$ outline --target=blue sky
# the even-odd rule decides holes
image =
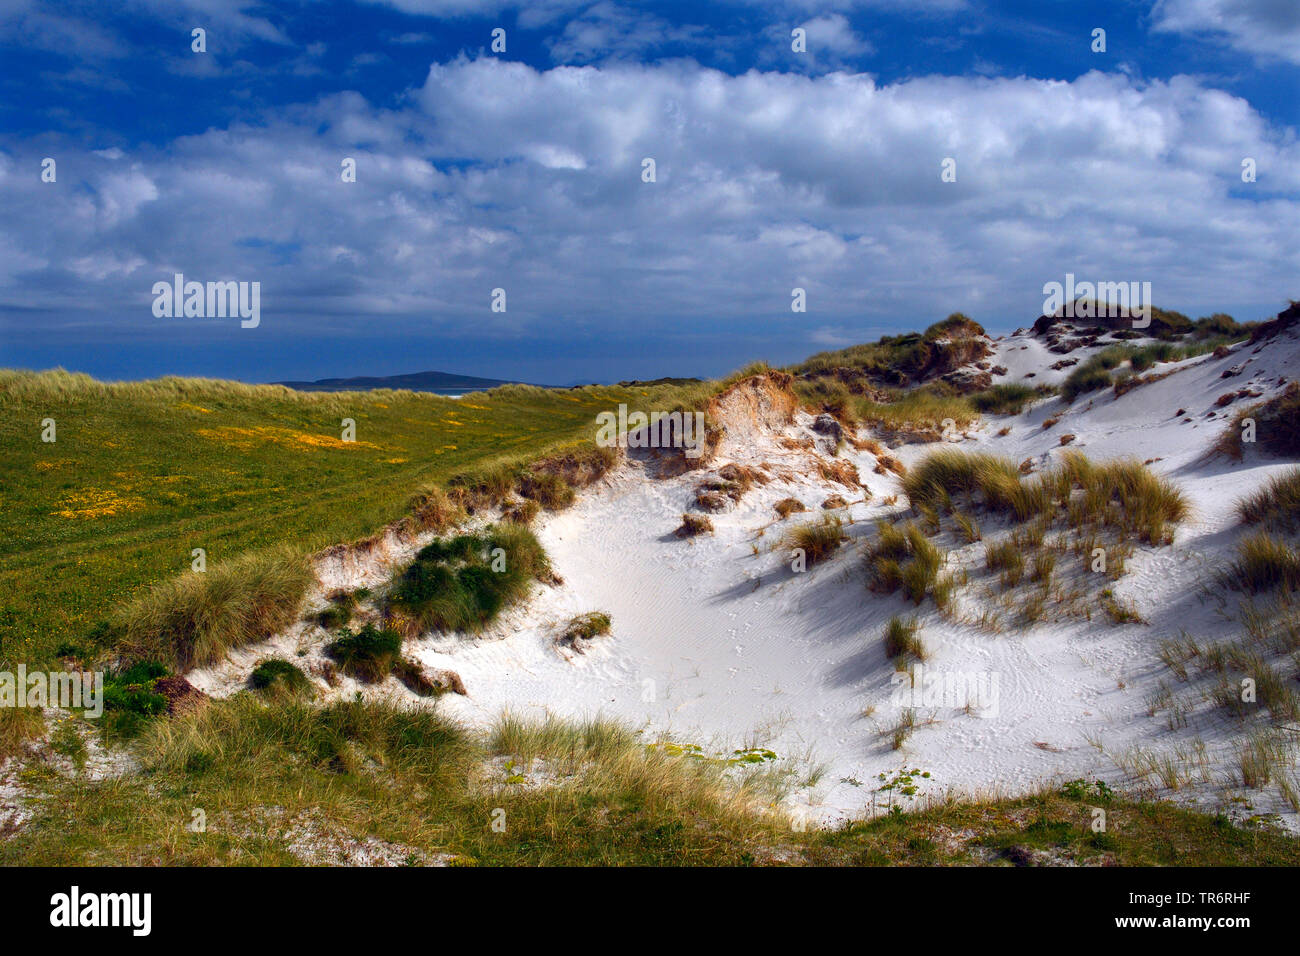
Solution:
[[[1293,0],[1118,0],[1109,3],[909,0],[815,3],[742,0],[708,4],[469,0],[0,2],[0,366],[76,368],[109,379],[186,373],[258,381],[437,369],[550,383],[725,372],[759,356],[777,362],[927,324],[960,309],[998,333],[1029,324],[1043,307],[1042,285],[1072,272],[1084,280],[1151,281],[1155,303],[1197,315],[1224,310],[1246,320],[1271,314],[1300,292],[1300,142],[1300,4]],[[155,317],[151,287],[179,271],[190,279],[260,282],[261,324],[245,330],[236,319]],[[807,312],[791,313],[792,288],[807,290]],[[205,29],[207,52],[191,51],[192,28]],[[356,183],[340,179],[343,158],[356,159]],[[490,310],[492,289],[506,289],[506,311]],[[794,28],[806,31],[806,53],[790,49]],[[490,50],[493,29],[505,29],[505,53]],[[656,160],[656,182],[641,181],[645,157]],[[41,181],[43,159],[56,160],[56,181]],[[939,177],[946,158],[956,160],[956,183]],[[1242,182],[1244,158],[1254,160],[1258,181]],[[1106,52],[1091,50],[1095,28],[1106,30]]]

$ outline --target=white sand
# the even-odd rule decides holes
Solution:
[[[1184,631],[1203,639],[1226,638],[1237,626],[1228,616],[1239,598],[1208,595],[1202,586],[1227,563],[1239,535],[1231,505],[1287,465],[1250,455],[1240,465],[1203,457],[1237,406],[1215,408],[1215,398],[1248,385],[1270,396],[1298,366],[1300,344],[1293,333],[1222,359],[1189,359],[1176,374],[1117,398],[1109,390],[1082,397],[1068,409],[1051,397],[1017,418],[988,417],[960,446],[1045,461],[1060,453],[1059,435],[1096,460],[1133,455],[1179,483],[1196,511],[1179,529],[1173,547],[1140,547],[1113,589],[1149,619],[1146,625],[1113,626],[1103,613],[997,633],[943,620],[928,599],[918,610],[898,594],[884,597],[866,591],[860,548],[853,541],[832,559],[802,574],[791,573],[786,549],[774,550],[784,528],[817,515],[827,495],[862,496],[816,478],[807,451],[779,447],[778,432],[737,415],[713,465],[767,463],[790,477],[750,490],[733,510],[712,517],[717,533],[682,541],[671,534],[691,505],[700,473],[654,480],[639,461],[627,461],[566,512],[542,518],[537,531],[565,585],[539,588],[527,607],[510,612],[486,638],[432,637],[407,645],[411,657],[461,674],[470,696],[445,695],[438,705],[474,724],[488,724],[501,713],[612,716],[723,753],[749,746],[770,747],[801,781],[814,763],[822,770],[814,785],[798,787],[790,802],[804,814],[827,821],[867,811],[880,775],[908,766],[931,772],[924,793],[1017,793],[1047,782],[1095,776],[1125,790],[1141,784],[1115,762],[1138,747],[1156,754],[1203,755],[1195,780],[1171,796],[1242,813],[1278,812],[1297,822],[1275,791],[1239,791],[1231,778],[1242,730],[1197,695],[1186,726],[1171,730],[1165,713],[1149,716],[1149,701],[1162,681],[1180,689],[1157,655],[1160,641]],[[931,671],[997,674],[1000,692],[996,713],[982,715],[948,707],[920,707],[922,726],[895,752],[887,733],[900,716],[880,633],[892,614],[919,614]],[[1061,358],[1024,332],[997,342],[990,363],[1009,369],[999,381],[1057,382],[1067,374],[1046,369]],[[301,628],[190,678],[212,693],[230,692],[260,655],[303,648],[316,660],[323,635]],[[874,456],[845,447],[874,496],[849,508],[854,541],[872,533],[876,517],[903,515],[906,503],[883,504],[899,488],[895,476],[873,474]],[[596,609],[611,614],[614,630],[581,655],[557,651],[552,636],[568,617]],[[951,567],[982,565],[982,543],[962,548],[945,532]],[[775,523],[774,501],[797,496],[813,512]],[[913,444],[891,451],[910,465],[939,446]],[[378,563],[363,573],[333,571],[336,581],[383,580]],[[962,600],[973,603],[986,584],[972,580]],[[803,413],[785,434],[810,436]],[[1222,370],[1248,360],[1243,374],[1223,380]],[[1061,422],[1045,431],[1041,423],[1054,414]],[[384,692],[407,694],[393,680]],[[358,689],[348,680],[335,693]]]

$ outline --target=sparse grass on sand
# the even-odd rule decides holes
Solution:
[[[927,659],[928,653],[918,633],[919,623],[916,618],[902,618],[896,615],[887,622],[884,631],[884,644],[887,657],[895,663],[896,668],[903,669],[908,661],[923,661]]]
[[[610,614],[598,611],[594,611],[574,616],[568,621],[561,631],[560,641],[569,644],[573,644],[579,641],[589,641],[599,636],[609,635],[612,624]]]
[[[1281,539],[1264,532],[1258,532],[1243,539],[1237,546],[1237,557],[1221,576],[1223,583],[1234,589],[1257,593],[1282,589],[1292,592],[1300,586],[1300,551]]]
[[[1117,391],[1128,390],[1121,383],[1129,376],[1151,369],[1155,364],[1177,362],[1211,352],[1220,347],[1245,338],[1248,329],[1239,325],[1231,334],[1197,335],[1183,342],[1161,341],[1138,346],[1115,344],[1102,349],[1073,370],[1060,387],[1060,394],[1068,405],[1081,395],[1116,385]],[[1118,377],[1112,375],[1112,371],[1119,369]]]
[[[820,520],[798,525],[788,531],[781,542],[787,550],[802,552],[807,565],[810,567],[826,559],[840,547],[847,538],[843,530],[843,521],[837,516],[827,514],[823,516]]]
[[[1282,530],[1294,530],[1300,526],[1300,467],[1295,467],[1270,479],[1261,489],[1238,502],[1236,508],[1238,516],[1243,523],[1258,524]]]
[[[901,588],[908,598],[919,605],[928,593],[933,593],[940,578],[939,572],[946,561],[946,553],[927,538],[923,530],[912,521],[900,526],[883,521],[878,524],[876,539],[866,547],[867,582],[869,589],[879,593],[891,593]],[[944,600],[936,593],[936,602],[943,606]]]
[[[673,532],[677,537],[684,538],[694,537],[702,534],[713,533],[714,527],[710,518],[706,515],[683,513],[681,517],[681,525]]]
[[[1029,403],[1038,398],[1051,393],[1052,389],[1045,387],[1034,388],[1020,383],[1006,383],[992,386],[971,396],[970,400],[976,410],[984,414],[1019,415]]]
[[[1271,399],[1239,410],[1215,443],[1214,451],[1238,461],[1242,460],[1246,444],[1245,439],[1247,420],[1254,423],[1254,441],[1260,449],[1269,454],[1290,458],[1300,457],[1300,382],[1291,381],[1281,394]]]
[[[1025,478],[1010,460],[982,453],[970,454],[949,448],[930,455],[905,475],[902,488],[914,507],[926,506],[947,513],[959,504],[983,508],[1021,522],[1038,519],[1048,522],[1063,522],[1078,532],[1087,527],[1109,528],[1154,545],[1164,543],[1170,533],[1170,526],[1186,519],[1190,509],[1185,495],[1171,482],[1155,474],[1140,462],[1127,460],[1095,463],[1079,452],[1067,452],[1053,469]]]

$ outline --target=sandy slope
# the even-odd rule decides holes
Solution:
[[[999,675],[997,707],[981,712],[941,706],[918,709],[923,724],[897,752],[886,734],[902,714],[880,636],[890,615],[919,613],[898,595],[882,597],[866,591],[859,549],[847,546],[826,564],[796,575],[778,542],[784,527],[815,515],[828,494],[862,498],[816,477],[815,451],[781,446],[780,437],[811,438],[808,415],[783,428],[735,413],[714,465],[766,463],[778,479],[749,491],[734,509],[712,517],[717,533],[683,541],[673,536],[701,474],[654,479],[646,461],[628,460],[568,511],[542,519],[537,531],[565,585],[540,589],[528,606],[511,612],[486,638],[428,637],[407,647],[421,662],[458,671],[470,696],[446,695],[439,705],[474,723],[488,723],[503,711],[615,716],[721,753],[752,746],[770,747],[798,783],[791,804],[820,821],[861,813],[871,805],[879,775],[907,766],[931,772],[927,793],[1021,791],[1044,781],[1096,776],[1130,789],[1137,784],[1115,761],[1136,748],[1186,757],[1204,745],[1203,773],[1178,796],[1216,807],[1230,800],[1229,766],[1241,741],[1207,708],[1177,731],[1147,701],[1169,674],[1155,655],[1161,638],[1187,632],[1206,638],[1225,636],[1234,625],[1204,586],[1238,538],[1230,506],[1286,463],[1206,461],[1205,451],[1233,411],[1213,406],[1220,394],[1250,385],[1268,396],[1300,366],[1300,342],[1290,333],[1257,350],[1243,348],[1228,359],[1190,359],[1169,377],[1116,398],[1111,391],[1081,397],[1071,408],[1051,397],[1018,418],[987,419],[960,444],[1044,463],[1060,452],[1061,433],[1093,458],[1136,456],[1177,481],[1194,501],[1195,516],[1179,528],[1174,547],[1138,549],[1114,590],[1137,605],[1150,624],[1115,626],[1102,615],[997,633],[941,619],[928,601],[919,611],[933,671]],[[218,695],[236,689],[258,658],[272,652],[319,662],[324,635],[306,625],[190,679]],[[1057,382],[1067,373],[1046,369],[1059,358],[1026,332],[996,341],[990,363],[1008,368],[1001,381]],[[874,474],[874,456],[846,448],[873,496],[848,508],[854,539],[871,533],[875,518],[904,514],[906,503],[884,504],[898,489],[895,476]],[[562,652],[554,645],[555,630],[572,615],[592,609],[610,613],[614,632],[583,653]],[[324,568],[328,586],[383,581],[383,559],[407,560],[417,545],[395,545],[359,565]],[[1241,812],[1288,812],[1277,796],[1250,790]],[[797,496],[814,513],[775,523],[774,501]],[[979,566],[982,544],[953,550],[954,565]],[[937,446],[905,445],[890,452],[911,465]],[[346,680],[331,693],[350,694],[361,688]],[[392,680],[377,693],[408,694]],[[1224,380],[1223,370],[1243,363],[1242,373]]]

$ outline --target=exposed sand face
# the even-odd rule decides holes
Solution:
[[[470,696],[446,695],[438,705],[471,723],[488,724],[502,712],[615,717],[721,753],[752,746],[768,747],[804,781],[814,763],[823,771],[812,786],[796,786],[790,804],[813,820],[830,821],[869,811],[879,774],[913,766],[932,773],[923,794],[1022,792],[1045,782],[1098,776],[1120,789],[1136,785],[1116,761],[1137,746],[1157,754],[1179,754],[1200,767],[1176,796],[1216,807],[1235,793],[1229,780],[1242,735],[1204,703],[1183,728],[1171,729],[1164,714],[1149,715],[1149,700],[1171,676],[1157,656],[1160,641],[1186,631],[1200,638],[1223,638],[1239,626],[1223,613],[1223,599],[1202,591],[1239,539],[1231,504],[1288,465],[1249,457],[1241,464],[1205,460],[1204,453],[1233,411],[1213,406],[1219,395],[1248,385],[1269,396],[1300,366],[1300,344],[1292,332],[1258,349],[1243,346],[1229,359],[1188,359],[1174,375],[1116,398],[1109,390],[1080,398],[1068,411],[1055,397],[1014,418],[988,417],[958,445],[1046,463],[1061,453],[1060,434],[1075,434],[1072,445],[1095,459],[1135,456],[1176,481],[1191,498],[1196,513],[1179,528],[1173,547],[1138,549],[1113,591],[1140,611],[1150,624],[1114,626],[1101,614],[996,633],[943,619],[932,606],[867,592],[858,541],[873,533],[875,519],[904,515],[896,476],[874,474],[875,457],[845,445],[839,455],[854,462],[872,497],[819,478],[815,461],[830,451],[787,446],[813,438],[811,419],[747,394],[722,410],[728,430],[708,471],[731,462],[765,469],[772,481],[752,487],[732,509],[711,516],[716,533],[682,541],[671,533],[692,506],[701,471],[655,479],[650,462],[630,458],[565,512],[543,517],[536,530],[565,584],[539,588],[527,606],[512,610],[485,637],[431,636],[408,644],[409,657],[461,674]],[[985,705],[996,677],[995,707],[917,706],[918,725],[901,750],[893,750],[889,732],[903,712],[880,634],[894,614],[917,615],[931,656],[924,670],[985,681]],[[779,541],[786,527],[820,516],[822,502],[833,493],[848,498],[849,544],[823,564],[795,574]],[[305,624],[220,666],[189,675],[198,687],[220,695],[236,689],[258,658],[271,653],[317,661],[326,636]],[[998,381],[1056,382],[1067,373],[1046,370],[1060,358],[1027,333],[997,341],[989,363],[1009,369]],[[420,543],[393,542],[363,561],[336,559],[320,568],[330,587],[381,584],[391,563],[408,560]],[[595,609],[610,614],[614,630],[581,653],[555,647],[554,634],[569,617]],[[1274,793],[1243,791],[1253,813],[1280,812],[1294,826],[1296,817]],[[951,566],[979,566],[983,544],[962,546],[944,532]],[[394,680],[366,689],[346,679],[329,694],[410,694]],[[810,512],[778,522],[772,505],[786,496],[802,500]],[[910,466],[939,446],[911,444],[890,451]],[[1223,380],[1222,370],[1245,361],[1243,374]]]

